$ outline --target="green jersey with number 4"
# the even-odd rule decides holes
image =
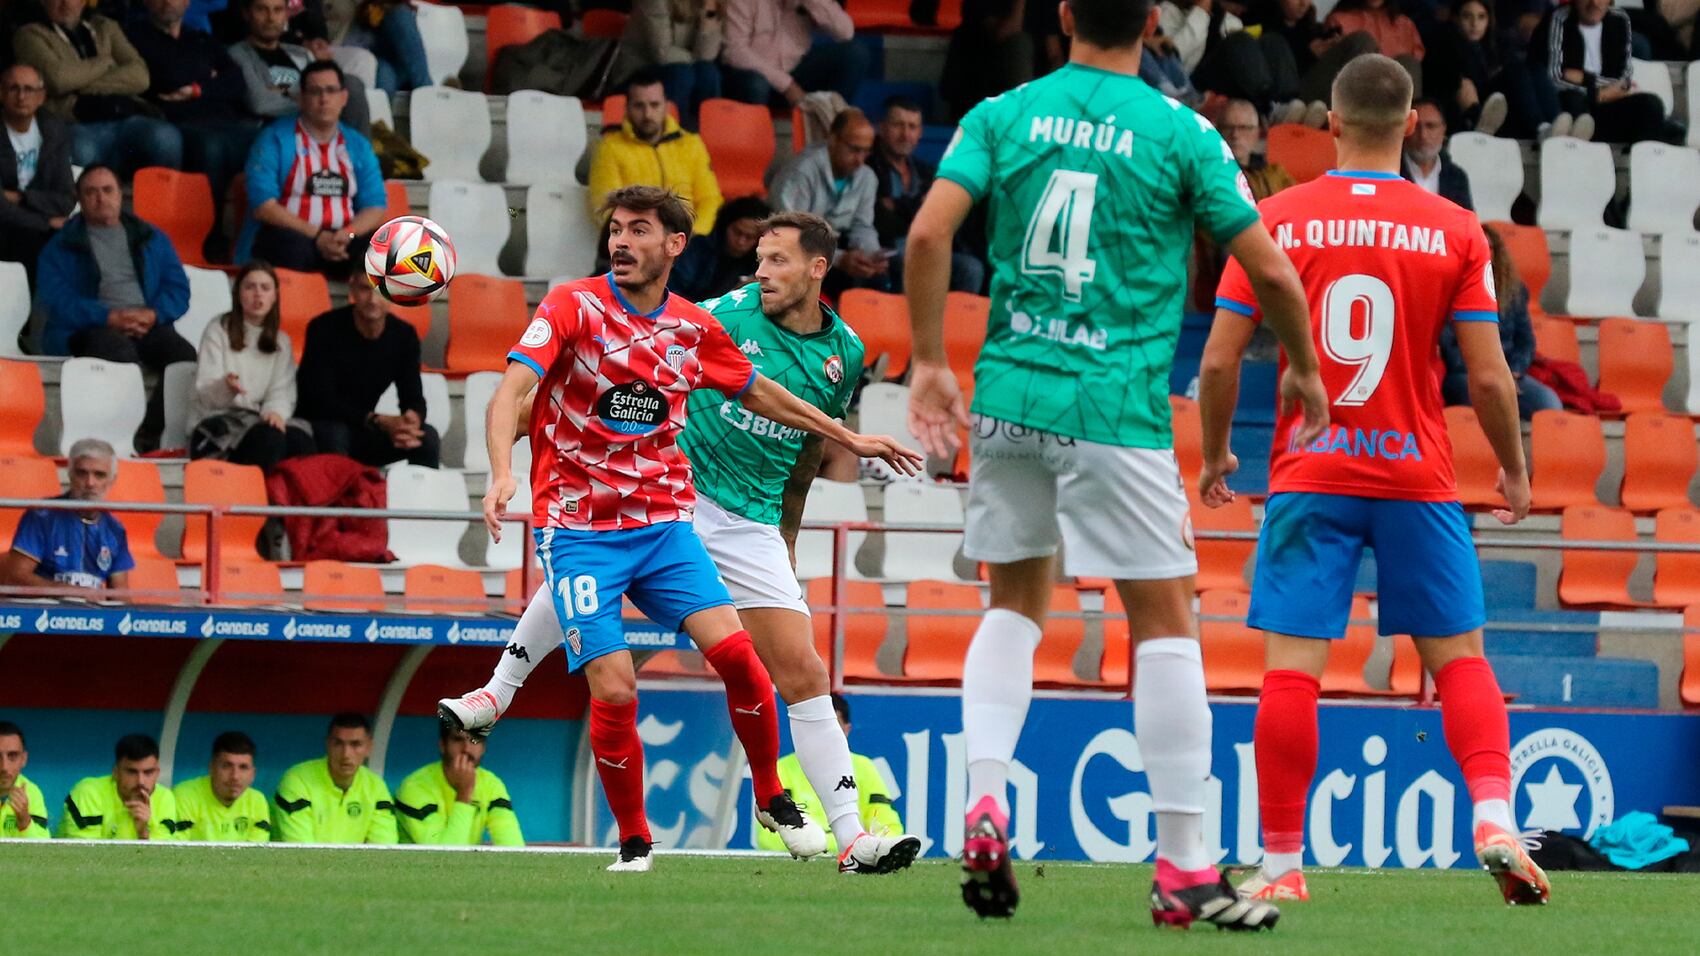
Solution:
[[[783,488],[801,452],[806,434],[757,415],[713,389],[698,389],[688,398],[687,425],[678,442],[692,466],[696,491],[725,510],[758,523],[777,526],[781,517]],[[823,328],[804,336],[786,329],[760,311],[759,285],[753,283],[701,304],[719,321],[758,371],[831,417],[844,417],[863,365],[864,347],[858,336],[834,311],[822,303]]]
[[[964,119],[937,173],[989,204],[989,258],[993,266],[991,318],[977,366],[973,411],[1020,425],[1099,443],[1141,448],[1170,448],[1169,377],[1179,333],[1195,221],[1221,243],[1258,222],[1258,213],[1232,153],[1206,119],[1133,76],[1073,64],[977,105]]]

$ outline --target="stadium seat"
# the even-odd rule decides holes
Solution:
[[[598,227],[586,212],[588,189],[576,183],[530,185],[526,194],[526,251],[523,273],[531,278],[561,274],[583,276],[593,272],[598,244]]]
[[[425,423],[436,429],[440,436],[446,435],[454,422],[454,412],[447,381],[443,374],[423,371],[420,376],[422,391],[426,405]],[[393,382],[379,397],[372,411],[384,415],[395,415],[400,413],[398,390]],[[475,412],[482,415],[482,408]]]
[[[952,486],[939,485],[918,481],[902,481],[886,486],[884,519],[889,524],[934,526],[949,529],[953,533],[913,532],[886,532],[883,577],[890,580],[905,581],[954,578],[954,557],[961,545],[964,516],[961,494]]]
[[[173,325],[173,329],[192,346],[197,348],[206,328],[232,310],[234,306],[231,276],[219,270],[185,266],[190,292],[188,309]]]
[[[877,667],[877,655],[887,635],[888,620],[881,586],[870,581],[845,581],[842,600],[845,613],[843,658],[843,677],[847,682],[883,680],[885,676]],[[811,608],[817,650],[831,666],[832,612],[824,610],[832,605],[831,579],[817,578],[807,584],[807,600]]]
[[[492,127],[488,105],[484,94],[436,86],[412,90],[410,101],[410,140],[431,161],[424,171],[424,178],[430,181],[457,180],[476,182],[481,181],[480,162],[491,143]],[[464,263],[466,256],[464,237],[456,235],[457,247]],[[432,219],[438,219],[433,202]]]
[[[703,101],[700,106],[701,135],[722,193],[728,198],[747,196],[766,196],[765,176],[776,149],[772,119],[766,107],[742,103],[728,99],[716,98]]]
[[[411,214],[411,204],[406,183],[399,180],[385,180],[386,204],[386,216],[391,219]]]
[[[562,29],[563,23],[560,13],[519,4],[505,3],[490,6],[486,12],[485,39],[487,51],[485,71],[485,89],[491,89],[495,62],[500,51],[509,46],[523,45],[550,29]],[[582,136],[583,122],[578,125]],[[566,168],[571,169],[571,162]]]
[[[1604,143],[1586,142],[1570,137],[1551,137],[1540,144],[1540,201],[1537,218],[1540,228],[1552,230],[1594,229],[1604,227],[1603,213],[1616,191],[1616,175],[1610,146]]]
[[[1700,322],[1700,232],[1666,233],[1660,240],[1660,293],[1656,314],[1660,319]],[[1690,375],[1691,389],[1700,388],[1700,376]],[[1692,391],[1687,408],[1700,410]],[[1694,356],[1700,356],[1700,350],[1690,350],[1692,363]]]
[[[1691,606],[1684,611],[1683,660],[1679,691],[1682,702],[1689,707],[1700,707],[1700,606]],[[1691,86],[1690,97],[1696,95]],[[1690,77],[1697,75],[1691,70]]]
[[[1668,67],[1664,62],[1632,58],[1632,75],[1635,91],[1652,93],[1658,97],[1663,105],[1667,117],[1676,117],[1676,99],[1673,80]],[[1635,5],[1632,0],[1625,7]]]
[[[1690,508],[1688,490],[1700,462],[1696,447],[1694,424],[1690,418],[1654,413],[1631,414],[1626,420],[1623,442],[1625,465],[1620,497],[1624,508],[1637,513],[1647,513],[1669,508]]]
[[[229,606],[280,605],[285,599],[280,570],[277,565],[267,561],[226,558],[220,562],[219,596],[216,603]]]
[[[23,499],[52,499],[63,492],[57,469],[51,460],[34,456],[6,454],[0,456],[0,473],[6,474],[6,496]],[[9,550],[18,524],[23,514],[20,510],[0,509],[0,546]]]
[[[990,315],[990,300],[985,297],[963,292],[949,292],[947,296],[944,317],[944,335],[947,360],[958,378],[965,400],[971,398],[973,390],[973,371],[987,334]]]
[[[1645,278],[1645,262],[1640,234],[1603,227],[1588,227],[1572,232],[1570,239],[1569,268],[1569,289],[1565,306],[1567,314],[1580,317],[1631,316],[1635,314],[1633,301]]]
[[[1651,141],[1633,144],[1629,155],[1630,200],[1627,218],[1627,227],[1637,232],[1653,234],[1688,233],[1693,231],[1695,213],[1700,207],[1700,151]]]
[[[1423,666],[1412,637],[1405,635],[1392,636],[1393,646],[1393,658],[1389,675],[1389,691],[1396,696],[1415,697],[1421,695],[1423,680]]]
[[[1684,115],[1688,119],[1687,144],[1692,147],[1700,147],[1700,122],[1695,122],[1700,116],[1700,59],[1688,63],[1685,72],[1685,87],[1686,109]]]
[[[481,573],[472,570],[431,565],[416,565],[406,570],[404,607],[409,611],[440,615],[481,615],[490,612],[490,604],[486,597]]]
[[[381,122],[394,131],[397,125],[394,116],[392,103],[387,92],[375,86],[368,86],[365,93],[368,110],[369,123],[375,125]]]
[[[1131,690],[1131,646],[1128,622],[1125,618],[1125,609],[1118,592],[1112,585],[1104,590],[1103,645],[1099,668],[1099,684],[1107,688],[1125,691]],[[1124,619],[1112,620],[1112,615],[1122,615]]]
[[[467,412],[465,419],[466,438],[463,470],[469,473],[483,474],[489,471],[486,437],[485,411],[502,378],[502,373],[497,371],[478,371],[466,376],[462,403]]]
[[[1575,324],[1570,319],[1543,317],[1532,318],[1536,352],[1540,355],[1549,359],[1581,363],[1581,352]]]
[[[1174,448],[1183,484],[1191,495],[1196,493],[1196,484],[1202,469],[1202,437],[1200,412],[1197,401],[1181,396],[1171,395],[1169,399],[1170,406]]]
[[[355,565],[333,560],[317,560],[307,562],[304,567],[303,594],[303,607],[310,611],[342,611],[379,612],[385,610],[385,597],[381,574],[378,568],[367,565]]]
[[[587,126],[582,103],[577,97],[554,95],[536,90],[519,90],[508,95],[506,121],[507,159],[506,182],[526,185],[575,183],[574,170],[587,145]]]
[[[433,83],[440,84],[447,79],[458,76],[468,57],[469,41],[464,15],[458,6],[428,2],[415,4],[418,29],[426,52],[427,69]]]
[[[1634,551],[1593,551],[1567,548],[1562,554],[1562,568],[1558,584],[1558,599],[1566,607],[1589,608],[1630,608],[1646,606],[1629,595],[1628,584],[1640,556]],[[1565,508],[1561,520],[1561,537],[1566,540],[1631,542],[1637,540],[1633,516],[1627,511],[1596,505],[1578,505]]]
[[[70,358],[61,365],[59,389],[62,421],[60,455],[67,454],[74,441],[88,437],[100,438],[111,444],[119,458],[127,458],[134,454],[134,436],[144,417],[147,400],[139,365],[109,362],[91,358]]]
[[[596,38],[619,39],[625,30],[629,15],[621,11],[603,8],[595,8],[584,11],[579,25],[584,36],[588,38]]]
[[[114,482],[108,493],[107,501],[164,504],[167,500],[157,464],[143,459],[126,459],[119,462]],[[167,560],[157,546],[157,532],[164,520],[164,514],[156,512],[112,512],[125,528],[129,547],[134,557]]]
[[[1502,507],[1505,499],[1496,489],[1499,468],[1498,461],[1473,409],[1468,406],[1447,406],[1444,411],[1451,447],[1460,502],[1466,509]]]
[[[805,522],[867,522],[868,514],[864,493],[857,482],[841,482],[817,477],[813,483],[805,502],[803,518]],[[801,530],[798,535],[795,548],[797,576],[802,580],[829,578],[833,572],[833,533],[825,530]],[[868,534],[863,531],[848,532],[845,552],[846,576],[853,579],[862,577],[855,567],[855,558]]]
[[[1331,642],[1329,656],[1321,681],[1322,694],[1329,696],[1365,696],[1382,694],[1380,690],[1369,686],[1364,677],[1364,670],[1375,649],[1376,639],[1376,626],[1372,624],[1349,623],[1370,620],[1370,607],[1368,598],[1355,594],[1344,639]]]
[[[128,590],[152,593],[137,598],[133,603],[162,605],[178,603],[182,598],[182,592],[174,563],[167,559],[155,557],[146,558],[135,555],[132,548],[135,566],[129,571]]]
[[[288,334],[297,365],[304,349],[307,327],[311,320],[333,308],[327,277],[319,273],[297,271],[279,268],[277,272],[279,291],[280,330]]]
[[[449,296],[449,330],[445,364],[450,374],[505,370],[507,354],[518,340],[531,316],[526,300],[524,284],[517,280],[473,274],[457,276]]]
[[[1661,607],[1682,609],[1700,603],[1700,553],[1655,552],[1655,572],[1653,588],[1653,603]],[[1695,545],[1700,544],[1700,513],[1687,504],[1658,511],[1655,522],[1655,540],[1660,543]]]
[[[147,167],[135,171],[132,187],[132,204],[135,215],[166,234],[184,265],[207,266],[203,245],[215,221],[215,205],[207,176],[200,173],[181,172],[159,167]]]
[[[845,290],[839,300],[838,312],[864,342],[866,364],[871,365],[883,354],[888,357],[885,376],[890,379],[900,379],[910,363],[911,333],[906,299],[902,295],[866,289]]]
[[[907,637],[904,658],[903,680],[948,683],[960,682],[966,652],[979,623],[984,604],[980,588],[976,585],[930,581],[914,581],[907,586],[905,605],[909,613],[906,617]],[[956,612],[945,616],[927,614],[934,611]]]
[[[1607,318],[1599,324],[1598,354],[1600,371],[1598,386],[1601,391],[1614,394],[1620,399],[1624,413],[1647,412],[1664,412],[1663,391],[1673,371],[1674,357],[1668,329],[1664,324],[1622,318]]]
[[[1540,300],[1551,274],[1551,255],[1545,231],[1541,227],[1520,225],[1507,221],[1487,222],[1504,242],[1516,265],[1519,275],[1529,292],[1529,308],[1532,316],[1538,317],[1545,314]]]
[[[163,391],[163,428],[159,440],[159,450],[187,451],[189,431],[193,424],[190,420],[195,393],[195,381],[197,366],[195,361],[173,362],[165,368],[157,387]]]
[[[1557,410],[1535,412],[1531,422],[1531,461],[1533,508],[1542,512],[1560,511],[1573,506],[1597,504],[1596,486],[1606,462],[1604,438],[1599,419],[1592,416]]]
[[[31,309],[30,291],[26,271],[21,263],[11,262],[0,262],[0,358],[23,358],[25,354],[19,344],[20,335],[27,327]]]
[[[908,423],[909,390],[907,386],[886,382],[881,382],[864,387],[860,401],[858,429],[865,434],[891,436],[911,449],[920,449],[920,443],[909,430]]]
[[[1200,591],[1223,590],[1247,590],[1244,568],[1257,546],[1254,540],[1210,540],[1198,539],[1196,543],[1198,570],[1195,587]],[[1187,489],[1194,532],[1256,532],[1259,526],[1248,497],[1242,494],[1220,508],[1209,508],[1194,500],[1195,490],[1189,483]]]
[[[1335,149],[1333,139],[1327,131],[1290,123],[1273,126],[1268,130],[1266,155],[1270,164],[1283,166],[1298,183],[1309,182],[1335,167]]]
[[[331,48],[332,59],[342,70],[345,76],[359,79],[367,91],[377,87],[377,58],[371,51],[357,46],[339,44]]]
[[[190,462],[184,469],[183,500],[188,504],[238,506],[264,506],[268,504],[264,474],[258,467],[235,464],[215,459],[199,459]],[[221,540],[220,555],[222,561],[265,562],[254,544],[266,521],[262,516],[226,516],[220,518]],[[186,517],[182,550],[184,561],[205,561],[207,520],[200,516]]]
[[[390,509],[465,513],[469,508],[466,482],[463,473],[450,469],[435,469],[405,464],[396,464],[389,467],[387,474],[387,504]],[[433,564],[456,568],[466,567],[459,555],[459,542],[470,522],[453,520],[409,519],[390,519],[389,524],[389,548],[402,565]]]
[[[498,257],[510,237],[511,219],[505,191],[502,186],[491,183],[439,179],[431,184],[429,196],[429,215],[453,237],[457,258],[457,273],[450,295],[451,302],[469,275],[503,276]]]
[[[1449,152],[1452,159],[1467,175],[1474,209],[1480,220],[1511,220],[1511,207],[1521,195],[1524,187],[1524,170],[1519,144],[1514,140],[1471,131],[1455,133],[1449,139]]]
[[[1079,592],[1075,587],[1067,585],[1055,585],[1041,640],[1033,659],[1033,679],[1036,686],[1061,688],[1080,687],[1086,684],[1076,676],[1073,661],[1084,639],[1085,621],[1080,617],[1061,617],[1061,613],[1079,615],[1082,611]]]
[[[1207,688],[1213,693],[1254,694],[1261,690],[1264,667],[1264,642],[1261,632],[1247,626],[1245,620],[1249,607],[1249,595],[1241,590],[1211,590],[1200,594],[1200,615],[1229,618],[1233,620],[1199,622]]]
[[[34,439],[45,413],[45,392],[38,364],[30,362],[0,359],[0,456],[32,457],[38,455]]]
[[[486,548],[483,564],[491,569],[508,570],[520,568],[534,551],[535,544],[527,526],[514,523],[504,524],[503,536],[500,542],[491,542],[486,533],[478,536]],[[512,449],[511,467],[516,483],[516,491],[508,510],[508,518],[524,518],[533,515],[533,501],[531,487],[532,453],[530,440],[523,440],[515,443]]]

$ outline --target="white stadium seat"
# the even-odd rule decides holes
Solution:
[[[581,101],[576,97],[554,95],[535,90],[519,90],[508,95],[506,120],[507,158],[506,182],[526,185],[575,182],[575,168],[587,145],[587,126]]]
[[[488,473],[489,467],[486,440],[485,412],[502,378],[502,373],[489,371],[471,373],[465,380],[463,400],[466,423],[466,443],[463,468],[468,473]]]
[[[1695,121],[1700,118],[1700,59],[1687,64],[1685,75],[1686,116],[1688,120],[1687,144],[1691,146],[1700,146],[1700,124]]]
[[[440,373],[421,372],[421,386],[427,409],[425,423],[437,431],[440,438],[446,436],[454,421],[454,417],[446,377]],[[373,410],[376,414],[395,415],[400,413],[398,388],[392,383],[379,398]]]
[[[1673,80],[1669,69],[1663,62],[1632,59],[1632,71],[1631,78],[1637,91],[1652,93],[1658,96],[1664,105],[1667,118],[1674,117],[1676,110],[1676,100]]]
[[[1700,322],[1700,233],[1690,231],[1681,233],[1667,233],[1661,238],[1660,263],[1660,295],[1657,314],[1660,319]],[[1690,339],[1698,344],[1688,349],[1691,359],[1700,358],[1700,340]],[[1700,378],[1690,377],[1691,388],[1700,390]],[[1689,409],[1700,409],[1700,405],[1690,402]]]
[[[919,449],[921,444],[908,428],[908,410],[909,390],[907,386],[883,382],[870,385],[864,388],[858,407],[859,420],[858,429],[865,434],[889,435],[910,448]],[[954,460],[941,460],[929,457],[927,464],[927,474],[949,473]],[[918,476],[913,479],[897,479],[923,481],[924,477]]]
[[[1477,132],[1459,132],[1449,139],[1450,158],[1467,174],[1475,212],[1481,221],[1511,221],[1511,206],[1521,194],[1524,186],[1524,169],[1519,146],[1516,140],[1490,136]]]
[[[189,304],[186,311],[174,324],[175,331],[193,347],[198,348],[206,328],[231,311],[234,307],[231,275],[221,271],[184,265],[190,288]]]
[[[454,469],[435,469],[405,464],[396,464],[389,467],[387,474],[387,507],[398,510],[464,512],[469,510],[468,493],[464,474]],[[459,555],[459,542],[470,522],[418,519],[391,519],[388,524],[389,547],[401,565],[434,564],[450,567],[466,567]]]
[[[485,564],[492,569],[507,571],[521,567],[526,557],[534,552],[534,542],[521,525],[508,524],[503,527],[503,540],[498,543],[489,541],[487,533],[484,537],[486,548]],[[512,468],[517,490],[508,507],[509,516],[523,516],[531,513],[532,503],[530,476],[532,460],[532,453],[529,440],[523,440],[515,443],[512,454]]]
[[[31,304],[26,271],[22,263],[10,262],[0,262],[0,358],[20,358],[25,357],[18,343],[19,335],[27,325],[31,309]]]
[[[558,275],[585,276],[594,269],[598,231],[588,212],[586,187],[576,183],[531,185],[526,194],[526,227],[527,245],[524,269],[525,275],[535,277]]]
[[[359,47],[340,45],[332,48],[332,58],[343,71],[345,75],[360,79],[367,90],[371,90],[377,87],[377,57],[370,51]]]
[[[435,86],[412,90],[409,103],[410,142],[430,160],[423,174],[426,180],[481,180],[480,161],[491,144],[492,126],[488,104],[483,94]]]
[[[1565,309],[1566,314],[1581,317],[1628,317],[1634,315],[1633,300],[1646,275],[1641,236],[1636,232],[1603,227],[1576,230],[1571,233],[1569,251],[1569,289]]]
[[[164,423],[159,445],[160,449],[187,449],[189,435],[195,423],[190,421],[194,394],[197,363],[192,361],[170,363],[164,370],[160,387],[164,389],[163,398]]]
[[[885,532],[885,554],[882,577],[900,581],[957,579],[953,561],[962,541],[962,535],[927,532]],[[918,482],[899,482],[886,486],[884,502],[884,520],[889,524],[929,525],[960,530],[965,520],[961,494],[952,486]]]
[[[374,86],[368,86],[366,91],[369,119],[372,125],[383,121],[393,132],[396,128],[396,122],[393,114],[393,110],[389,96],[385,91]]]
[[[134,436],[144,417],[147,401],[140,366],[126,363],[113,363],[91,358],[71,358],[61,366],[60,393],[62,423],[60,454],[67,454],[75,441],[91,437],[103,439],[112,445],[119,458],[130,457],[134,452]]]
[[[857,482],[843,482],[817,478],[812,484],[805,502],[803,519],[808,522],[866,522],[869,518],[863,490]],[[833,532],[805,529],[799,532],[796,543],[796,571],[800,580],[830,577],[833,569]],[[847,576],[853,579],[866,578],[856,570],[854,559],[867,537],[866,531],[848,533],[846,550]]]
[[[1695,213],[1700,207],[1700,151],[1648,141],[1635,144],[1630,151],[1630,202],[1627,220],[1628,229],[1650,234],[1693,231]]]
[[[449,78],[457,76],[467,59],[469,51],[469,39],[464,15],[458,7],[427,2],[414,4],[419,32],[425,48],[427,68],[433,83],[440,83]]]
[[[1537,219],[1542,228],[1552,230],[1570,230],[1604,226],[1603,211],[1615,194],[1616,178],[1611,149],[1607,144],[1581,141],[1570,137],[1552,137],[1542,143],[1540,156],[1541,200]]]
[[[497,258],[508,240],[511,223],[504,188],[497,184],[448,180],[432,182],[428,201],[429,217],[441,225],[454,240],[458,272],[503,276]]]

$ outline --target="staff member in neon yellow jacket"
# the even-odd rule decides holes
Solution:
[[[482,842],[487,832],[493,846],[524,846],[521,828],[505,784],[494,773],[481,767],[488,740],[439,724],[440,761],[430,763],[408,776],[396,791],[396,809],[403,842],[426,845],[475,845]]]

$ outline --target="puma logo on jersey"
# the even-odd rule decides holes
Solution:
[[[752,339],[745,339],[740,346],[740,351],[749,356],[759,356],[763,355],[763,351],[757,342]]]
[[[758,703],[752,708],[733,707],[734,713],[750,716],[760,716],[763,703]]]
[[[629,758],[624,758],[617,763],[602,757],[597,757],[598,763],[609,767],[613,769],[622,770],[627,769],[627,765]]]

